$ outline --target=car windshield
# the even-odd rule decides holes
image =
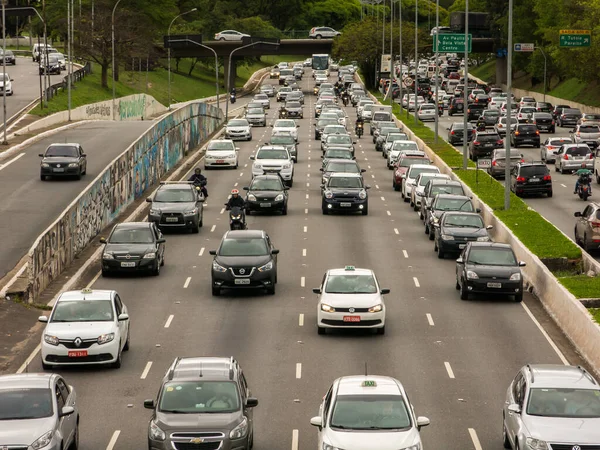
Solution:
[[[499,116],[499,112],[495,110],[487,110],[483,112],[483,115],[486,117],[497,117]]]
[[[282,149],[264,149],[259,151],[256,157],[256,159],[288,159],[288,154],[286,150]]]
[[[269,254],[267,246],[263,238],[249,239],[224,239],[218,252],[220,256],[263,256]]]
[[[352,144],[351,136],[347,135],[332,135],[327,138],[327,144]]]
[[[344,126],[340,125],[329,125],[324,128],[323,134],[343,133],[346,134],[346,130]]]
[[[276,121],[274,126],[278,128],[296,128],[296,124],[295,121],[291,120],[280,120]]]
[[[438,197],[434,209],[441,211],[462,211],[473,212],[474,210],[473,206],[470,199],[463,199],[461,198],[457,199]]]
[[[114,320],[112,304],[110,300],[78,300],[74,301],[59,301],[54,309],[50,322],[108,322]]]
[[[301,104],[298,102],[286,102],[285,107],[288,108],[301,108]]]
[[[144,227],[144,228],[133,229],[125,228],[118,228],[114,230],[109,239],[109,243],[116,244],[122,244],[131,243],[136,244],[153,243],[154,239],[153,234],[149,228]]]
[[[405,140],[407,139],[407,135],[403,133],[391,133],[387,135],[387,142],[393,142],[399,140]]]
[[[405,403],[402,397],[398,395],[338,395],[331,417],[330,422],[331,428],[341,429],[362,430],[393,430],[406,429],[411,426],[411,420]]]
[[[464,195],[464,191],[462,186],[454,185],[435,185],[431,187],[429,196],[432,197],[438,194]]]
[[[435,178],[434,174],[422,174],[419,180],[418,186],[424,186],[433,178]]]
[[[522,113],[532,113],[536,112],[536,108],[534,107],[524,107],[520,109],[521,114]]]
[[[444,221],[444,225],[451,227],[479,228],[483,228],[484,224],[482,218],[477,215],[466,215],[452,214],[450,215],[446,214]]]
[[[409,169],[409,173],[407,174],[407,178],[409,178],[416,179],[419,174],[427,172],[432,173],[439,173],[439,169],[437,167],[433,166],[431,167],[412,167]]]
[[[222,141],[211,141],[208,146],[208,150],[224,150],[233,151],[235,147],[233,143],[232,142]],[[254,110],[259,112],[262,113],[262,109],[260,110]]]
[[[240,403],[238,390],[236,384],[231,381],[171,381],[164,385],[160,396],[160,400],[158,409],[162,412],[167,413],[191,414],[206,413],[230,413],[239,410]]]
[[[293,137],[289,135],[278,135],[276,134],[271,137],[271,144],[290,145],[294,145],[295,141]]]
[[[154,202],[165,202],[169,203],[184,202],[196,202],[195,194],[189,189],[159,189],[154,198]]]
[[[227,126],[248,126],[248,124],[246,120],[242,120],[238,119],[239,120],[232,120],[228,122]]]
[[[257,101],[268,101],[268,96],[265,94],[258,94],[254,96],[254,100]]]
[[[328,187],[333,188],[361,188],[363,187],[361,178],[355,177],[331,177],[329,181]]]
[[[541,166],[527,166],[521,167],[520,174],[522,176],[530,177],[531,176],[543,176],[547,174],[548,170],[546,166],[545,166],[539,165]]]
[[[486,247],[484,248],[472,248],[469,254],[467,262],[471,264],[480,265],[503,266],[516,266],[517,262],[512,249],[503,247]]]
[[[279,191],[283,190],[282,184],[280,180],[274,179],[255,179],[250,186],[250,190],[271,191]]]
[[[250,115],[264,115],[264,110],[261,108],[252,108],[248,110],[247,114]]]
[[[329,275],[325,288],[325,293],[348,294],[372,294],[377,293],[377,288],[375,280],[372,274],[353,275],[345,274],[339,275]]]
[[[320,119],[317,123],[317,127],[320,128],[324,128],[329,125],[333,125],[338,123],[338,121],[337,119],[329,118],[323,118],[325,119]]]
[[[0,390],[0,420],[17,420],[36,419],[53,416],[52,391],[47,388],[7,388]]]
[[[600,390],[584,389],[556,388],[533,388],[530,392],[527,408],[527,414],[536,416],[574,418],[600,418]]]
[[[324,159],[332,159],[336,158],[341,159],[352,159],[352,153],[349,151],[329,151],[325,154]]]
[[[400,166],[403,167],[409,167],[414,164],[422,164],[426,163],[426,159],[424,158],[418,157],[420,158],[402,158],[400,161]]]
[[[77,148],[73,146],[63,146],[55,145],[50,147],[46,150],[45,157],[78,157],[79,152]]]
[[[518,127],[518,131],[522,132],[533,133],[537,131],[537,127],[534,125],[521,125]]]
[[[600,120],[600,114],[586,114],[585,117],[586,120]]]
[[[359,173],[360,171],[357,165],[350,163],[330,162],[326,167],[325,171],[330,172],[338,172],[355,173]]]

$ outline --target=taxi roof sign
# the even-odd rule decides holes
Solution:
[[[345,266],[345,270],[348,271],[353,271],[355,270],[355,266],[350,265],[346,265],[348,266]]]
[[[81,293],[84,294],[88,294],[93,292],[94,291],[90,288],[85,288],[81,290]]]
[[[364,380],[361,384],[362,387],[377,387],[377,384],[375,380]]]

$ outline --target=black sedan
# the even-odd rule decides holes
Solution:
[[[439,223],[439,220],[442,214],[447,211],[480,212],[480,210],[474,208],[472,200],[470,197],[462,195],[446,194],[437,194],[433,199],[430,206],[427,207],[427,214],[425,218],[425,234],[428,234],[430,240],[434,240],[435,234],[435,224]]]
[[[81,145],[73,143],[66,143],[64,144],[51,144],[46,150],[44,154],[38,154],[42,158],[40,168],[40,178],[43,182],[47,177],[75,177],[79,179],[86,174],[87,168],[87,160],[86,155],[83,151]]]
[[[10,50],[6,50],[5,54],[4,52],[4,56],[6,63],[7,64],[16,65],[16,59],[14,53]]]
[[[242,188],[248,192],[246,196],[246,210],[248,214],[255,212],[281,212],[282,215],[287,215],[288,201],[288,189],[279,175],[258,175],[253,178],[250,186]]]
[[[521,269],[526,263],[517,261],[515,254],[509,244],[486,242],[469,242],[456,262],[456,289],[460,291],[460,298],[467,301],[470,294],[491,294],[514,295],[515,301],[521,302],[523,298],[523,285]]]
[[[435,231],[434,246],[434,251],[438,253],[438,258],[443,259],[447,253],[459,253],[465,248],[467,243],[471,241],[484,242],[488,242],[492,240],[487,231],[494,228],[490,225],[486,227],[481,216],[477,213],[461,212],[444,212],[434,227]]]
[[[160,275],[160,267],[164,265],[165,240],[161,232],[153,222],[128,222],[115,225],[108,238],[101,238],[100,242],[105,245],[102,257],[102,277],[118,272],[135,272],[140,271],[149,272],[156,276]]]
[[[342,148],[332,148],[328,149],[322,157],[323,161],[322,167],[324,168],[330,160],[335,159],[352,160],[356,159],[355,158],[352,151],[346,148],[340,147]]]

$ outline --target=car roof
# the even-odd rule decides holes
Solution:
[[[0,391],[3,389],[13,389],[18,388],[22,389],[27,388],[50,388],[51,379],[56,375],[52,373],[22,373],[20,374],[16,374],[0,375]]]
[[[358,178],[362,178],[362,174],[358,173],[337,172],[336,172],[331,173],[331,177],[344,177],[353,178],[351,177]]]
[[[348,376],[340,378],[337,380],[337,395],[402,395],[403,393],[400,382],[390,377],[371,375],[356,375],[354,376]],[[364,382],[374,382],[376,386],[364,386]]]
[[[568,388],[591,389],[600,389],[597,381],[584,369],[580,366],[569,366],[553,364],[532,364],[527,366],[530,378],[532,381],[531,387],[536,388]]]
[[[208,379],[217,380],[233,380],[236,376],[239,369],[237,362],[233,358],[217,357],[187,357],[183,358],[177,358],[169,369],[166,376],[168,380],[204,380]]]
[[[81,290],[67,291],[61,294],[57,301],[58,302],[67,301],[84,300],[88,301],[109,300],[111,299],[115,291],[111,290],[89,289],[83,289]]]
[[[113,230],[120,229],[135,229],[146,228],[150,228],[151,224],[150,222],[124,222],[116,225],[115,226]]]
[[[266,150],[286,150],[286,148],[282,145],[276,144],[278,145],[263,145],[257,149],[257,151]]]
[[[358,274],[363,275],[374,275],[374,272],[370,269],[359,268],[352,266],[347,266],[343,268],[337,268],[329,269],[327,272],[328,275],[354,275]]]
[[[259,179],[262,180],[270,180],[270,179],[282,181],[281,176],[277,174],[264,174],[262,175],[256,175],[252,178],[251,183]]]
[[[328,164],[330,163],[334,163],[349,164],[359,165],[358,164],[355,160],[341,159],[332,158],[328,160]]]
[[[192,184],[193,183],[187,182],[178,182],[180,183],[175,182],[177,183],[173,183],[163,184],[159,185],[158,189],[162,190],[166,190],[173,189],[171,190],[184,188],[193,189]]]
[[[261,239],[265,237],[266,233],[262,230],[231,230],[227,231],[223,237],[223,239]]]
[[[431,164],[412,164],[409,170],[413,168],[419,169],[420,168],[428,168],[437,167]]]
[[[512,249],[511,245],[506,243],[492,242],[482,242],[472,241],[468,243],[473,247],[482,247],[493,248]]]
[[[59,146],[63,147],[68,146],[72,146],[77,147],[81,145],[78,143],[52,143],[47,147],[49,148],[55,146]]]

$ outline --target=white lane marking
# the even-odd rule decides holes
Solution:
[[[310,176],[309,172],[308,174],[307,172],[307,178],[311,177]]]
[[[174,317],[174,315],[170,315],[167,320],[164,326],[164,328],[169,328],[171,324]]]
[[[99,278],[101,275],[101,271],[99,271],[92,279],[88,285],[85,287],[90,288],[91,288]]]
[[[140,377],[140,379],[146,379],[147,376],[153,363],[152,361],[148,361]]]
[[[310,187],[310,183],[307,182],[306,185],[306,187]]]
[[[222,208],[220,212],[220,214],[223,214],[225,210],[225,208]]]
[[[197,255],[199,256],[203,256],[204,250],[205,252],[205,247],[202,247],[200,250],[199,254]]]
[[[432,317],[430,313],[426,313],[426,315],[428,322],[430,326],[434,326],[435,325]]]
[[[303,276],[300,281],[301,287],[305,287],[305,277]]]
[[[455,376],[453,371],[449,362],[444,362],[445,367],[447,371],[449,378],[454,379],[455,379]]]
[[[248,166],[247,162],[244,166],[246,168]]]
[[[305,314],[301,313],[299,315],[299,326],[303,326],[304,324],[304,315]]]
[[[305,257],[306,257],[307,253],[307,249],[303,249],[302,252],[302,256]]]
[[[391,216],[391,212],[389,210],[387,211],[386,211],[388,216]]]
[[[234,187],[237,187],[238,186],[238,182],[237,181],[234,185]]]
[[[394,231],[396,235],[399,235],[399,230],[396,228],[394,228]]]
[[[239,176],[242,177],[243,176],[243,172],[241,172]]]
[[[371,167],[372,166],[368,165],[368,169],[371,169]]]
[[[308,168],[311,168],[311,166],[312,165],[308,164]]]
[[[304,226],[303,230],[306,234],[307,230],[307,226]]]
[[[382,196],[381,199],[383,201],[385,201],[385,197]]]
[[[408,254],[406,250],[403,250],[403,254],[406,259],[408,259],[409,255],[408,257]]]
[[[184,284],[183,288],[186,289],[187,289],[191,281],[191,277],[187,277],[187,278]]]
[[[417,277],[413,277],[413,280],[416,287],[420,287],[419,281],[418,281]]]
[[[211,228],[210,232],[214,232],[215,228],[216,230],[216,225],[213,225]]]
[[[521,305],[532,320],[549,343],[564,365],[569,365],[569,361],[567,359],[564,355],[556,345],[531,312],[525,303],[521,302]]]
[[[106,448],[106,450],[113,450],[114,447],[116,443],[121,432],[121,430],[115,430]]]
[[[297,363],[296,366],[296,378],[299,379],[301,378],[302,365],[301,363]]]
[[[365,161],[368,161],[368,158],[365,157],[365,159],[364,157]]]
[[[565,188],[568,187],[566,185],[561,183],[561,186]]]
[[[305,209],[305,214],[308,214],[308,209]]]
[[[371,175],[374,180],[375,176],[376,175],[371,174],[373,175]]]
[[[472,441],[476,450],[482,450],[482,447],[475,430],[476,429],[470,428],[468,430]]]
[[[34,358],[41,349],[41,344],[38,344],[34,350],[31,354],[19,368],[16,373],[18,374],[23,373]]]
[[[292,450],[298,450],[299,441],[298,436],[298,429],[293,429],[292,432]]]
[[[25,153],[21,153],[4,164],[0,165],[0,170],[2,170],[25,155]]]
[[[309,194],[306,194],[306,199],[309,199]]]
[[[380,189],[378,185],[377,184],[375,185],[376,189],[380,190],[378,189]]]

